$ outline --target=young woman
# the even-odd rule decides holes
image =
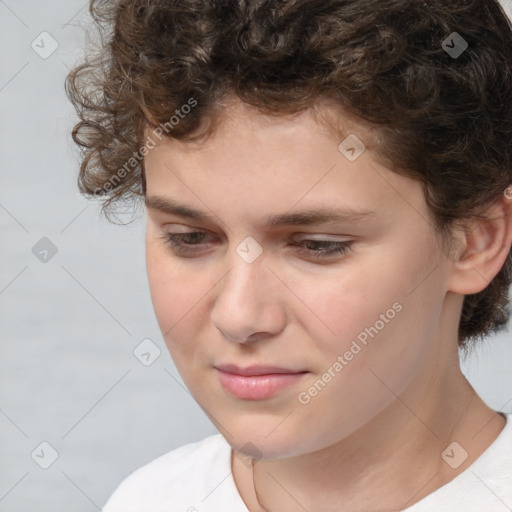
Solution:
[[[120,199],[143,200],[147,211],[147,269],[155,313],[170,353],[189,391],[221,433],[171,451],[133,473],[119,486],[104,508],[105,512],[221,511],[468,512],[498,512],[512,509],[512,415],[486,406],[461,372],[458,354],[506,325],[512,261],[512,35],[510,24],[497,1],[249,0],[118,0],[91,3],[91,12],[103,30],[103,50],[68,75],[67,90],[81,118],[72,135],[84,151],[79,183],[83,193],[105,199],[105,212]]]

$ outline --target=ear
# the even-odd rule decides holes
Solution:
[[[485,218],[476,218],[464,231],[459,233],[460,238],[456,250],[450,256],[453,266],[448,285],[448,290],[464,295],[478,293],[485,289],[501,269],[509,254],[512,243],[512,186],[508,186],[502,197],[491,205],[485,213]]]

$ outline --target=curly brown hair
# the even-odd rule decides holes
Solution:
[[[144,157],[144,129],[150,126],[161,136],[190,141],[213,134],[223,100],[233,96],[268,115],[285,115],[301,112],[326,99],[334,102],[378,134],[378,155],[397,173],[420,181],[437,231],[449,240],[452,228],[482,215],[512,182],[512,28],[506,15],[496,0],[90,0],[90,11],[101,36],[100,48],[69,73],[65,89],[80,118],[71,135],[82,151],[78,182],[81,193],[102,199],[107,217],[112,205],[128,200],[136,202],[145,195]],[[467,353],[470,342],[504,328],[509,318],[508,292],[511,280],[512,258],[510,252],[501,270],[482,292],[465,296],[459,327],[458,343]]]

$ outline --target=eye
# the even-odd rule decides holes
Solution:
[[[342,256],[350,252],[351,246],[354,242],[353,240],[347,241],[319,240],[307,239],[299,242],[290,244],[301,256],[310,257],[317,259],[335,256]],[[201,231],[193,231],[186,233],[166,233],[161,237],[172,249],[177,255],[184,256],[193,254],[197,254],[200,250],[199,246],[208,239],[208,233]]]
[[[166,243],[170,245],[174,252],[180,255],[198,252],[192,247],[199,245],[207,235],[207,233],[202,231],[193,231],[195,232],[181,233],[166,233],[161,237]]]
[[[318,240],[304,240],[300,242],[292,245],[298,247],[298,252],[309,257],[318,258],[324,258],[337,255],[344,255],[350,252],[354,240],[348,241]]]

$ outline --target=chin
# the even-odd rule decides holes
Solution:
[[[277,459],[290,457],[300,455],[308,451],[304,445],[303,433],[301,434],[299,429],[294,429],[292,423],[286,426],[282,425],[276,427],[280,423],[274,418],[267,418],[258,420],[255,416],[244,421],[240,419],[231,423],[226,421],[225,425],[231,436],[221,430],[221,432],[234,450],[257,459]]]

